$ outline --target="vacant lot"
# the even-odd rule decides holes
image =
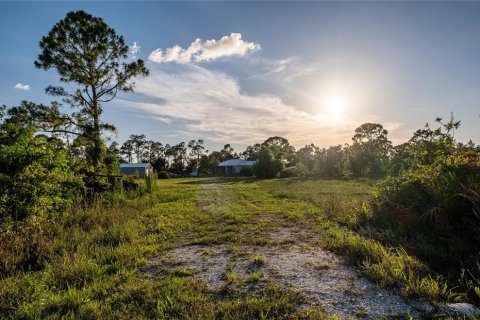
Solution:
[[[259,181],[255,180],[203,178],[199,179],[175,179],[158,181],[154,192],[111,208],[76,211],[59,218],[57,228],[43,240],[49,253],[44,266],[36,271],[18,273],[0,281],[0,310],[6,317],[17,318],[51,317],[92,318],[283,319],[322,319],[336,315],[341,318],[401,318],[410,315],[417,319],[436,310],[433,304],[421,296],[433,297],[422,293],[425,288],[404,289],[392,288],[364,264],[359,268],[351,267],[352,257],[363,247],[365,258],[376,254],[389,263],[403,263],[410,258],[384,249],[380,244],[357,236],[349,230],[362,216],[363,201],[368,198],[371,187],[369,182],[285,179]],[[386,287],[382,288],[360,275],[360,270]],[[395,265],[399,272],[408,272],[408,267]],[[337,250],[343,252],[349,260],[333,252]]]

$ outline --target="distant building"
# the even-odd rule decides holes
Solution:
[[[221,174],[239,174],[241,169],[244,167],[252,167],[254,166],[256,162],[255,161],[251,161],[239,159],[233,159],[225,161],[224,161],[218,164],[218,172]]]
[[[121,163],[120,166],[121,173],[125,175],[131,175],[138,174],[139,177],[143,178],[146,176],[153,174],[153,168],[151,164],[149,163]]]

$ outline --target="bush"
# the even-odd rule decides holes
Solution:
[[[63,210],[69,206],[72,202],[75,191],[79,190],[82,185],[80,177],[75,177],[71,169],[69,161],[64,150],[59,150],[43,136],[35,136],[33,127],[22,128],[6,125],[0,129],[0,221],[9,218],[16,220],[22,220],[30,216],[48,216]]]
[[[168,172],[164,171],[160,171],[158,174],[158,179],[168,179],[170,178],[170,174]]]
[[[416,170],[407,172],[398,177],[388,179],[383,183],[378,185],[374,194],[374,202],[377,212],[398,214],[405,213],[412,214],[428,224],[434,231],[445,236],[454,236],[459,232],[464,236],[468,233],[472,236],[478,232],[468,232],[474,228],[480,228],[480,163],[478,154],[476,160],[467,159],[464,154],[458,154],[449,157],[443,162],[420,167]]]
[[[273,178],[277,177],[279,173],[283,170],[283,164],[280,159],[275,159],[273,153],[270,149],[266,147],[262,147],[262,148],[258,155],[257,161],[254,167],[254,173],[257,178]]]
[[[155,185],[155,181],[157,178],[156,174],[154,173],[152,174],[148,174],[150,175],[145,176],[145,180],[146,190],[148,193],[152,193]]]
[[[480,292],[480,281],[465,281],[458,283],[459,274],[463,274],[461,278],[480,279],[480,254],[480,185],[480,154],[476,152],[468,152],[458,152],[444,158],[438,158],[433,164],[420,166],[416,169],[405,172],[398,177],[389,178],[376,187],[371,205],[375,219],[383,232],[399,235],[396,241],[405,241],[404,245],[409,246],[416,256],[426,261],[434,270],[448,276],[451,286],[457,286],[460,292],[469,292],[469,298],[479,302],[480,296],[476,291]]]
[[[31,216],[22,221],[18,221],[13,225],[6,224],[0,225],[0,255],[3,259],[0,259],[0,278],[4,276],[15,274],[21,271],[29,271],[41,269],[50,258],[53,253],[52,243],[48,236],[50,229],[54,229],[50,221],[46,221],[33,216]]]
[[[129,191],[138,191],[140,190],[140,186],[138,182],[136,180],[134,176],[124,176],[122,180],[123,188],[124,190]]]
[[[287,168],[286,168],[280,172],[280,177],[283,178],[288,178],[295,177],[296,175],[295,167],[289,167]]]
[[[249,166],[245,166],[240,169],[239,175],[242,176],[248,177],[249,176],[253,176],[253,167]]]
[[[306,177],[308,174],[308,167],[306,166],[302,163],[298,163],[295,167],[295,176],[302,177]]]

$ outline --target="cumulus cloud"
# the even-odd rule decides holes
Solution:
[[[333,126],[320,121],[313,115],[285,103],[279,97],[272,95],[251,95],[243,93],[236,79],[226,73],[210,70],[194,65],[178,66],[174,71],[166,71],[160,66],[151,69],[151,75],[147,78],[137,79],[135,91],[152,98],[161,98],[164,103],[129,101],[124,100],[120,101],[125,107],[132,107],[160,120],[171,119],[171,123],[179,125],[178,133],[186,137],[204,137],[210,141],[222,143],[230,142],[245,145],[263,141],[270,136],[278,135],[287,137],[295,146],[301,146],[313,142],[327,145],[348,141],[352,134],[352,124],[345,124]]]
[[[28,84],[17,83],[13,88],[15,89],[27,91],[31,88],[30,87]]]
[[[141,47],[139,46],[137,42],[133,42],[133,45],[129,46],[129,50],[130,54],[133,59],[136,59],[137,55],[140,51]]]
[[[150,53],[148,59],[152,62],[158,63],[173,62],[181,64],[186,64],[192,62],[203,62],[210,61],[225,57],[236,56],[244,56],[248,53],[260,50],[260,45],[257,43],[243,41],[241,33],[231,33],[230,35],[224,36],[218,40],[213,39],[204,41],[198,38],[185,49],[178,45],[168,48],[164,51],[159,48]]]

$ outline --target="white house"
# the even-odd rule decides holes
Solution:
[[[222,162],[218,164],[219,172],[222,174],[239,174],[241,169],[244,167],[252,167],[254,166],[256,162],[255,161],[251,161],[239,159],[230,159],[232,160],[227,160]]]
[[[143,178],[146,176],[153,174],[153,168],[151,164],[149,163],[121,163],[120,166],[120,170],[122,174],[127,175],[133,175],[137,173],[139,177]]]

